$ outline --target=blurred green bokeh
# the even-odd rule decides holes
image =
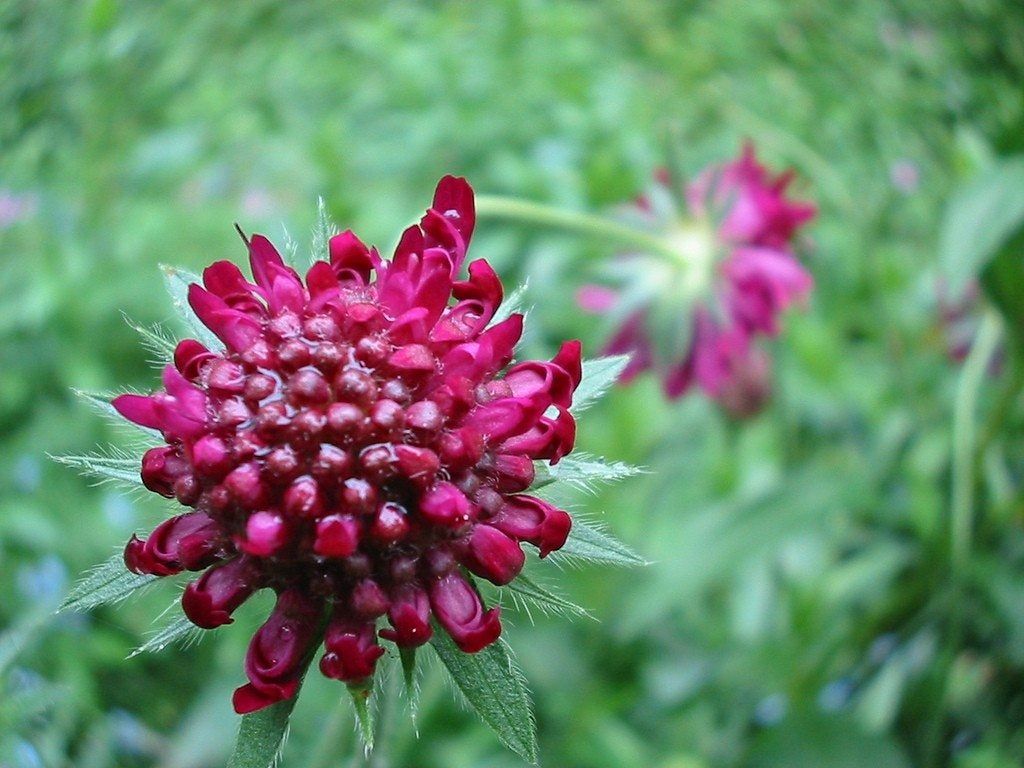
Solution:
[[[1021,413],[1010,410],[980,470],[982,514],[964,583],[948,578],[950,422],[959,370],[946,356],[935,293],[937,233],[945,200],[984,154],[1024,151],[1024,6],[1014,0],[818,2],[812,0],[393,2],[81,2],[15,0],[0,4],[0,509],[0,628],[20,624],[53,606],[76,576],[159,516],[160,503],[87,482],[45,455],[80,452],[119,438],[70,391],[153,387],[157,376],[120,312],[146,324],[172,318],[156,265],[164,262],[196,269],[241,250],[232,223],[306,246],[319,194],[336,221],[386,250],[423,209],[439,176],[463,174],[478,189],[598,212],[635,196],[666,157],[666,136],[677,136],[687,170],[730,157],[750,137],[773,165],[796,168],[798,193],[821,204],[809,266],[818,282],[810,310],[793,316],[771,350],[776,365],[775,400],[758,419],[735,425],[699,396],[667,405],[649,379],[615,393],[580,422],[583,449],[645,466],[651,473],[577,502],[655,563],[644,572],[583,569],[564,574],[564,590],[593,611],[600,623],[519,614],[509,632],[536,698],[543,762],[556,767],[755,768],[935,767],[1008,768],[1024,763],[1024,554]],[[124,660],[178,592],[163,584],[124,605],[46,621],[0,682],[0,766],[138,766],[197,768],[223,765],[237,725],[229,700],[259,607],[197,646]],[[529,278],[533,352],[550,354],[557,340],[578,334],[593,355],[603,339],[570,298],[611,249],[607,245],[485,221],[472,252],[491,260],[510,286]],[[418,738],[401,709],[390,721],[381,764],[424,768],[519,765],[453,698],[434,669],[426,678]],[[298,706],[284,765],[339,766],[357,752],[349,707],[341,687],[312,676]],[[996,374],[982,386],[984,403],[1001,380]]]

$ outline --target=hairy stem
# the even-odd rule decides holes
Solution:
[[[951,558],[954,574],[960,576],[969,558],[974,520],[974,480],[976,433],[975,414],[979,393],[991,359],[996,349],[1001,331],[1001,319],[993,309],[986,309],[976,338],[964,365],[954,406],[950,538]]]
[[[476,210],[478,218],[502,219],[572,232],[588,236],[607,239],[670,259],[675,263],[680,263],[685,257],[661,237],[602,217],[580,212],[570,211],[547,205],[508,197],[481,195],[476,198]]]

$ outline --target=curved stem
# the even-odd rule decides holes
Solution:
[[[620,244],[634,246],[644,251],[670,259],[675,263],[684,263],[684,255],[671,247],[663,238],[605,218],[585,213],[566,210],[543,204],[502,196],[481,195],[476,198],[476,214],[480,218],[503,219],[573,232],[593,237],[600,237],[613,240]]]
[[[1014,351],[1010,356],[1009,364],[1010,368],[1004,387],[1000,393],[999,398],[991,409],[979,434],[976,451],[979,462],[986,450],[995,438],[1017,400],[1024,385],[1024,364]]]
[[[986,309],[982,322],[963,369],[954,407],[951,503],[951,560],[954,573],[960,576],[970,554],[973,523],[974,485],[974,457],[976,432],[974,419],[978,395],[991,359],[997,346],[1001,330],[1001,319],[993,309]]]

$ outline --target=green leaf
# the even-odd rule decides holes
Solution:
[[[399,647],[399,652],[403,675],[403,682],[411,718],[415,724],[418,713],[421,689],[417,672],[415,647]]]
[[[575,516],[568,539],[563,547],[549,556],[558,560],[566,559],[591,564],[595,563],[631,567],[648,565],[647,561],[627,546],[598,527]]]
[[[1024,229],[1024,157],[1014,157],[995,163],[950,199],[940,237],[939,253],[941,266],[953,296],[959,296],[973,278],[978,277],[995,255]]]
[[[126,314],[122,313],[126,323],[141,336],[143,346],[157,357],[153,362],[161,366],[172,360],[177,343],[171,334],[159,325],[145,326],[133,320]]]
[[[188,270],[164,265],[160,266],[164,276],[165,285],[174,308],[184,321],[196,339],[212,350],[218,350],[223,349],[223,343],[196,316],[188,302],[188,291],[191,284],[203,284],[200,276]]]
[[[497,735],[503,744],[531,764],[537,764],[538,754],[535,724],[529,695],[522,675],[515,664],[509,648],[501,639],[474,654],[466,654],[459,650],[446,632],[438,627],[431,640],[431,644],[450,674],[455,684],[481,718]]]
[[[317,219],[312,232],[312,239],[310,265],[317,261],[330,261],[329,240],[338,233],[338,229],[329,216],[324,198],[320,195],[317,202]]]
[[[546,467],[546,473],[552,477],[554,482],[565,484],[586,492],[593,492],[599,484],[615,482],[634,475],[644,473],[643,469],[619,462],[609,462],[601,458],[582,453],[575,453],[564,458],[558,464]]]
[[[149,652],[158,652],[170,645],[176,643],[187,645],[197,640],[202,635],[203,631],[184,616],[177,616],[171,622],[151,636],[144,644],[132,651],[128,658],[132,658],[138,655]]]
[[[574,394],[571,410],[573,414],[578,414],[600,399],[614,384],[628,364],[630,355],[617,355],[583,361],[583,377]]]
[[[374,713],[369,703],[373,687],[372,683],[347,686],[353,702],[359,734],[363,743],[365,754],[369,755],[373,751],[375,730]]]
[[[242,716],[234,751],[228,762],[228,768],[269,768],[277,763],[287,735],[289,720],[298,697],[298,693],[290,699],[278,702],[261,710]]]
[[[141,485],[140,466],[140,458],[112,446],[107,449],[107,454],[100,453],[80,455],[50,456],[53,460],[64,465],[76,468],[87,474],[98,478],[102,481],[111,481],[134,487]]]
[[[537,583],[522,573],[503,589],[510,594],[514,602],[519,605],[529,614],[529,607],[533,606],[548,614],[571,614],[592,619],[595,618],[586,609],[566,598]]]
[[[126,598],[138,589],[155,581],[157,577],[150,575],[138,575],[126,570],[122,554],[116,554],[107,561],[95,568],[76,584],[58,608],[58,612],[71,611],[86,611],[103,604],[114,603]]]
[[[524,282],[505,298],[495,313],[487,327],[493,326],[505,320],[513,314],[523,310],[528,290],[528,282]]]

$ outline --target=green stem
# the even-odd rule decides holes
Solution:
[[[976,451],[979,463],[983,455],[1003,426],[1012,408],[1016,402],[1024,385],[1024,363],[1016,355],[1011,353],[1009,362],[1010,368],[1004,387],[1000,393],[999,398],[991,410],[979,434]]]
[[[961,576],[970,553],[973,523],[975,451],[976,432],[974,419],[979,392],[991,359],[996,349],[1001,331],[1001,319],[993,309],[986,309],[977,335],[963,368],[954,407],[951,503],[951,561],[955,575]]]
[[[583,235],[613,240],[622,245],[634,246],[644,251],[667,258],[677,264],[683,261],[684,255],[672,247],[661,237],[605,218],[585,213],[566,210],[543,204],[501,196],[481,195],[476,198],[476,213],[479,218],[501,219],[578,233]]]

